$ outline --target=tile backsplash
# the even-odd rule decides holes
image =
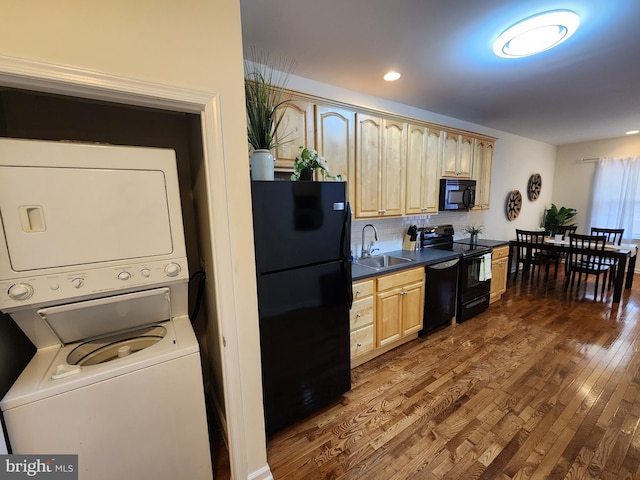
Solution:
[[[360,257],[362,245],[362,230],[365,225],[370,224],[374,226],[378,234],[378,240],[374,244],[374,248],[380,249],[373,254],[388,252],[401,249],[404,236],[411,225],[424,226],[432,226],[444,224],[452,224],[455,232],[454,239],[465,238],[469,235],[463,233],[462,228],[474,222],[471,218],[471,212],[458,213],[441,212],[436,215],[429,215],[391,218],[352,220],[351,248],[355,257]],[[374,240],[374,231],[368,227],[365,233],[365,244],[367,245]]]

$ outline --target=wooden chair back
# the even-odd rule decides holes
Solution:
[[[591,229],[591,235],[602,235],[607,238],[607,242],[616,245],[621,245],[622,237],[624,233],[624,229],[614,229],[593,227]]]

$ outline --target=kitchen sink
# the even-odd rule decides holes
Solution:
[[[395,266],[415,261],[409,258],[386,255],[380,255],[364,258],[355,259],[354,263],[365,267],[372,268],[378,270]]]

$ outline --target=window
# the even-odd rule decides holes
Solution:
[[[594,183],[594,193],[592,200],[590,223],[590,227],[613,228],[625,228],[624,239],[640,239],[640,157],[628,158],[602,159],[597,162]]]

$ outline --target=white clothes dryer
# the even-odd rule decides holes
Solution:
[[[188,316],[188,274],[175,155],[172,150],[9,139],[0,140],[0,310],[9,314],[37,348],[36,354],[0,403],[13,454],[78,454],[79,478],[87,480],[125,478],[157,480],[212,479],[212,471],[199,346]]]

